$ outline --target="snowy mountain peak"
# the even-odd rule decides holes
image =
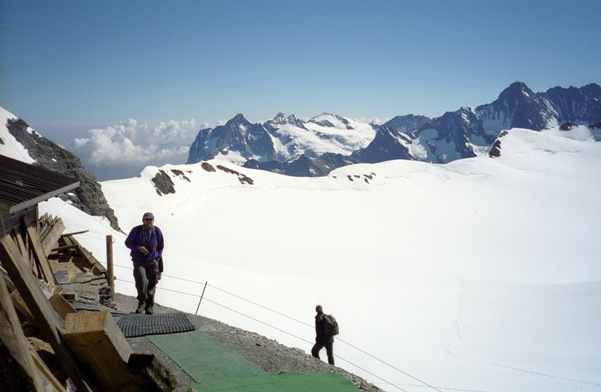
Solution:
[[[506,98],[527,97],[532,97],[536,94],[524,83],[517,80],[504,90],[499,96],[499,98]]]
[[[487,154],[501,131],[513,128],[522,128],[540,131],[553,125],[568,122],[581,125],[595,124],[601,121],[601,88],[596,83],[580,88],[554,88],[544,93],[534,93],[524,82],[516,81],[503,90],[494,102],[474,107],[462,107],[455,111],[450,111],[436,118],[414,115],[397,116],[380,126],[365,123],[330,113],[323,113],[306,121],[299,120],[293,115],[279,113],[271,120],[264,123],[251,124],[240,114],[228,122],[229,130],[218,127],[213,130],[202,130],[191,148],[188,163],[211,159],[218,156],[238,164],[292,175],[321,176],[340,166],[366,162],[372,163],[390,159],[406,159],[440,163]],[[312,166],[294,162],[304,155],[304,159],[314,160]],[[307,167],[306,172],[302,172],[301,167]]]
[[[417,115],[410,114],[408,115],[396,116],[382,125],[402,132],[413,132],[417,130],[427,123],[431,121],[429,117]]]
[[[245,118],[243,114],[240,113],[238,114],[227,122],[226,125],[226,126],[237,125],[241,125],[245,126],[250,125],[250,122]]]
[[[282,125],[287,124],[299,124],[300,121],[293,114],[289,115],[284,114],[286,113],[279,112],[273,119],[269,121],[269,123]]]
[[[338,115],[327,113],[322,113],[322,114],[314,117],[309,120],[309,122],[322,126],[327,127],[340,127],[340,125],[347,127],[349,126],[349,121],[345,118]]]

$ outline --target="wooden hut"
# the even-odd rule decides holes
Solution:
[[[51,288],[55,281],[54,275],[46,257],[39,230],[38,203],[72,190],[79,186],[79,182],[74,179],[45,169],[0,155],[0,264],[7,274],[0,274],[0,339],[4,353],[2,368],[9,370],[2,376],[4,389],[9,388],[40,391],[47,390],[60,390],[60,386],[39,357],[35,356],[23,332],[16,312],[13,306],[13,297],[9,292],[15,289],[30,313],[36,320],[46,339],[50,344],[71,378],[78,381],[78,389],[89,390],[70,352],[66,350],[60,336],[62,324],[60,319],[49,305],[42,282],[46,282]]]
[[[104,311],[89,313],[78,313],[63,297],[48,256],[50,252],[65,235],[61,234],[65,227],[59,218],[39,217],[38,203],[70,191],[80,186],[77,180],[48,170],[0,155],[0,391],[66,391],[65,383],[59,381],[25,336],[21,320],[26,319],[40,330],[44,342],[50,345],[61,369],[78,391],[122,390],[127,391],[168,391],[171,387],[162,380],[168,378],[152,356],[142,356],[148,366],[133,373],[128,367],[128,361],[139,360],[140,355],[135,355],[109,312]],[[72,240],[66,248],[76,247],[88,259],[93,257]],[[102,267],[96,261],[96,267]]]

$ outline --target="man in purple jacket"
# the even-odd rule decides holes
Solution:
[[[154,226],[154,215],[150,212],[145,212],[142,219],[143,224],[133,227],[124,243],[131,250],[130,254],[133,262],[133,273],[137,292],[138,306],[135,313],[140,313],[153,314],[154,300],[156,285],[161,278],[163,270],[163,265],[162,254],[164,246],[163,236],[161,231],[158,227]]]

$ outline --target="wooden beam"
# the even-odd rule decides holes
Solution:
[[[49,369],[42,359],[28,341],[29,350],[31,354],[32,359],[34,363],[42,375],[52,386],[52,391],[62,392],[66,391],[65,387],[58,381],[54,375]]]
[[[44,250],[44,254],[46,255],[50,254],[51,250],[55,247],[61,235],[65,229],[65,225],[60,217],[54,224],[51,228],[47,234],[42,240],[42,246]]]
[[[88,261],[96,271],[100,274],[106,274],[107,271],[105,267],[84,247],[80,245],[78,245],[78,250]]]
[[[79,365],[75,356],[64,343],[64,338],[61,333],[63,325],[62,321],[50,305],[44,294],[19,251],[9,235],[5,235],[0,240],[0,260],[23,298],[36,321],[36,324],[44,335],[45,339],[52,347],[59,361],[79,391],[90,391],[97,390],[90,379]]]
[[[78,246],[78,244],[73,244],[69,245],[59,246],[50,250],[53,251],[51,252],[66,250],[72,249],[76,249]]]
[[[78,313],[69,302],[64,298],[62,294],[56,293],[49,298],[49,302],[52,307],[63,321],[63,323],[66,318],[67,314],[74,313]]]
[[[21,254],[25,256],[27,253],[27,248],[23,239],[21,235],[17,233],[16,233],[12,236],[15,238],[15,242],[17,243]]]
[[[74,232],[62,234],[61,236],[63,237],[70,236],[74,235],[81,234],[89,232],[89,230],[84,230],[80,231]]]
[[[28,237],[28,241],[32,249],[34,257],[43,274],[45,279],[49,284],[56,285],[58,284],[43,248],[36,230],[33,223],[29,219],[25,219],[25,224],[27,228]]]
[[[133,374],[135,384],[125,387],[122,392],[137,392],[141,390],[146,391],[160,391],[169,392],[174,390],[178,385],[177,381],[173,373],[166,368],[153,354],[135,353],[130,356],[128,363],[128,368]]]
[[[15,290],[9,294],[15,308],[31,323],[35,324],[35,319],[31,313],[24,300],[17,290]]]
[[[27,376],[29,384],[36,391],[44,391],[41,380],[42,376],[34,363],[30,353],[27,349],[28,342],[24,335],[5,283],[3,275],[0,273],[0,342],[7,348],[10,355],[16,361],[23,372]],[[13,372],[18,369],[12,369]]]
[[[43,215],[39,218],[39,222],[42,224],[44,224],[49,219],[49,215],[48,213],[44,213],[44,215]]]
[[[66,341],[81,361],[87,364],[104,390],[120,390],[132,382],[132,377],[127,368],[129,358],[133,351],[111,314],[107,311],[67,314],[65,321],[64,336]]]

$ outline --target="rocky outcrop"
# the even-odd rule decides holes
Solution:
[[[556,87],[550,89],[544,94],[552,104],[558,114],[558,123],[568,122],[584,124],[601,120],[601,86],[595,83],[578,88],[572,86],[568,88]]]
[[[44,168],[76,179],[80,182],[80,186],[70,193],[59,196],[64,200],[68,201],[77,208],[90,215],[106,217],[114,230],[120,230],[117,218],[109,205],[95,176],[86,170],[78,157],[31,129],[26,122],[20,119],[9,119],[6,125],[9,132],[27,150],[29,154],[36,162],[35,164]]]
[[[164,170],[160,170],[151,181],[155,187],[157,194],[161,196],[168,194],[175,193],[174,183],[168,174]]]
[[[491,158],[496,158],[501,156],[501,145],[502,143],[500,139],[508,134],[508,132],[506,131],[502,131],[499,135],[498,137],[493,144],[489,152],[488,156]]]
[[[226,155],[231,151],[241,155],[243,158],[248,159],[259,156],[267,160],[273,159],[275,154],[275,149],[273,143],[269,134],[262,124],[252,124],[241,114],[240,113],[224,125],[211,129],[204,129],[199,132],[196,139],[190,147],[189,156],[187,163],[194,163],[215,158],[219,154]]]

